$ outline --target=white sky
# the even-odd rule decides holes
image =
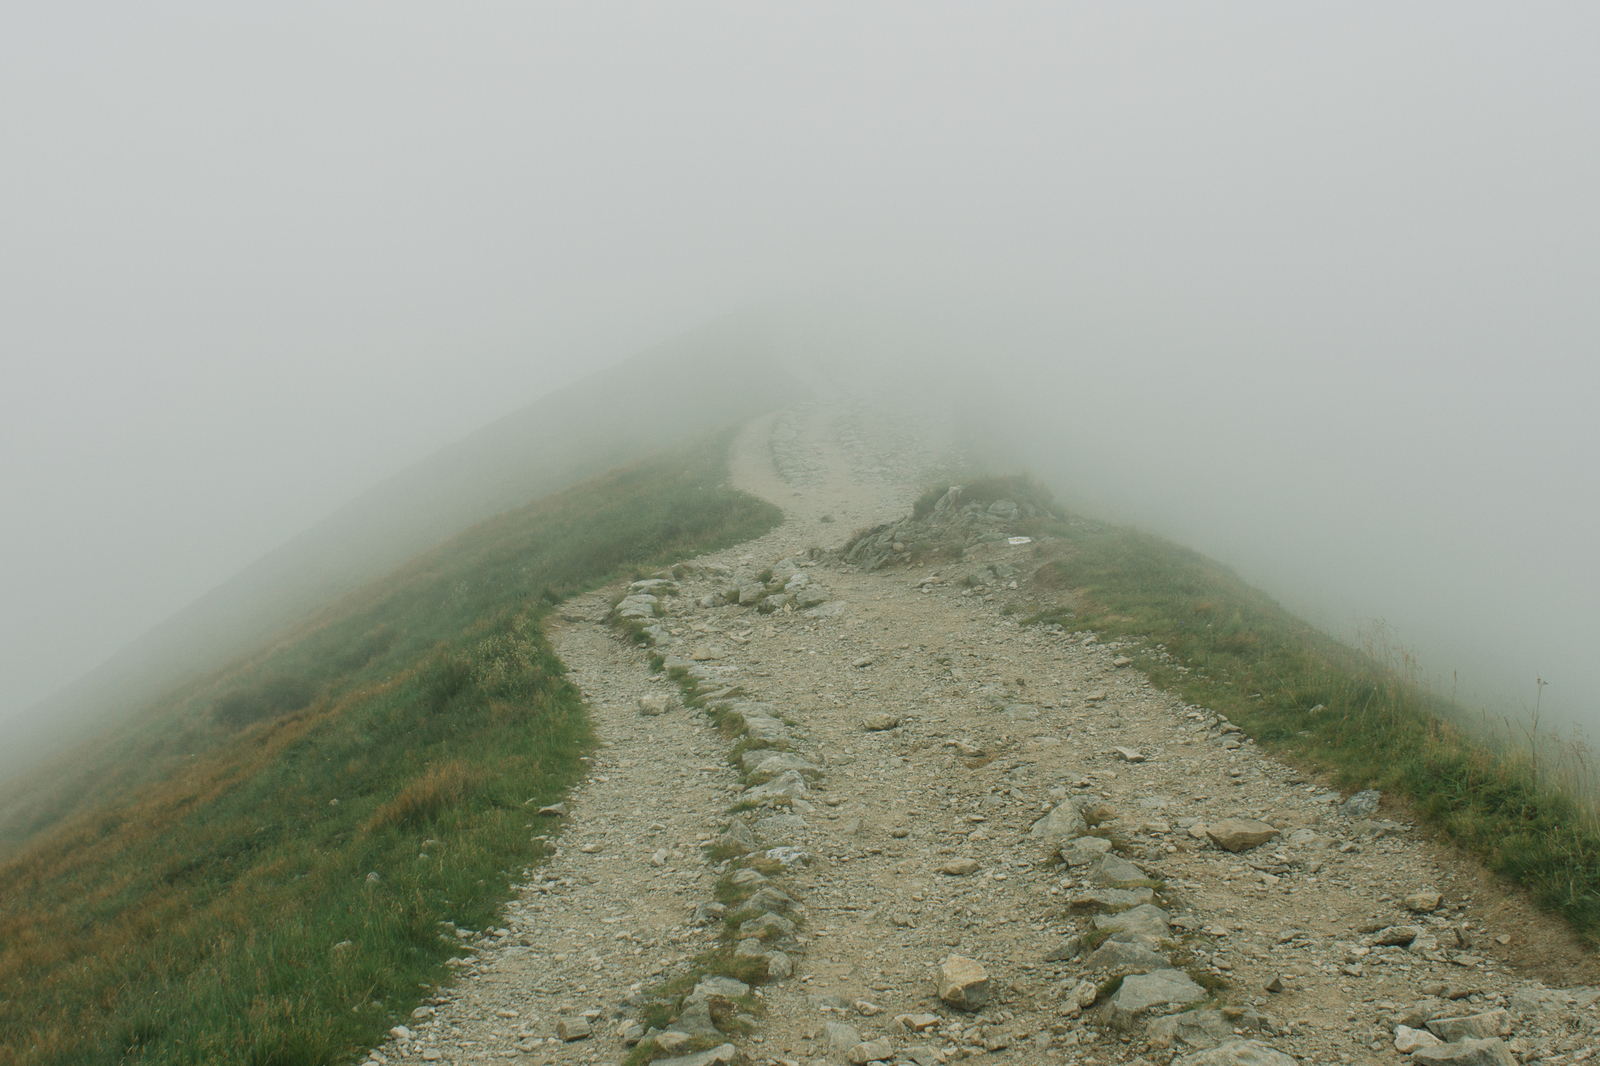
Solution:
[[[1596,563],[1600,131],[1599,10],[1580,4],[340,4],[10,4],[0,22],[0,717],[36,701],[366,486],[542,393],[705,319],[754,302],[818,294],[936,308],[993,366],[1090,502],[1191,539],[1335,626],[1353,614],[1390,616],[1446,671],[1488,646],[1510,652],[1500,681],[1553,670],[1567,693],[1597,693],[1585,672],[1600,633]]]

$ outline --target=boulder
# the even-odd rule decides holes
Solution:
[[[1276,837],[1280,831],[1267,823],[1252,818],[1228,818],[1207,826],[1206,835],[1220,847],[1230,852],[1241,852],[1258,846]]]
[[[939,967],[937,977],[937,995],[942,1001],[959,1010],[977,1011],[987,1004],[990,994],[990,978],[984,967],[974,959],[952,954]]]
[[[659,716],[668,713],[673,707],[672,697],[666,694],[649,694],[638,698],[638,708],[641,714],[647,716]]]

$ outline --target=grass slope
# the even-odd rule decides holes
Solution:
[[[1420,688],[1408,675],[1403,656],[1353,649],[1299,620],[1225,566],[1156,536],[1070,517],[1034,519],[1023,532],[1055,540],[1045,547],[1053,558],[1033,578],[1039,591],[1071,590],[1078,598],[1074,610],[1044,611],[1032,620],[1113,637],[1143,637],[1144,649],[1133,658],[1155,683],[1198,705],[1221,711],[1264,746],[1301,765],[1326,772],[1347,788],[1374,788],[1408,797],[1423,818],[1484,861],[1488,868],[1526,887],[1541,905],[1562,915],[1590,944],[1600,939],[1600,840],[1580,798],[1547,784],[1531,761],[1465,727],[1462,709]],[[988,478],[968,485],[967,498],[1030,500],[1046,510],[1053,506],[1046,493],[1024,478]],[[927,508],[943,488],[923,498]]]
[[[0,867],[0,1063],[244,1063],[279,1066],[347,1061],[414,1006],[421,988],[446,980],[451,945],[440,940],[440,920],[476,929],[490,922],[513,879],[538,853],[527,805],[548,802],[574,780],[591,737],[580,699],[544,640],[539,621],[552,602],[626,572],[757,536],[780,519],[776,508],[725,488],[726,434],[603,476],[495,518],[344,600],[276,646],[165,699],[44,796],[32,817],[50,825]],[[71,801],[78,812],[63,820],[52,805]]]

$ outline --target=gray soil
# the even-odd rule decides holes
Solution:
[[[623,1061],[647,996],[717,941],[721,928],[701,907],[741,861],[712,863],[702,851],[737,819],[788,861],[769,882],[800,902],[797,929],[749,951],[782,950],[794,973],[755,989],[754,1029],[686,1034],[730,1046],[702,1061],[1000,1062],[1395,1063],[1429,1023],[1485,1062],[1583,1063],[1600,1043],[1593,955],[1467,858],[1421,834],[1386,796],[1378,812],[1355,812],[1321,782],[1267,756],[1225,722],[1160,691],[1089,634],[1021,626],[1010,614],[1045,546],[990,539],[938,570],[844,565],[834,552],[857,528],[900,519],[950,456],[935,430],[895,423],[864,409],[813,405],[758,419],[739,437],[730,471],[736,486],[782,506],[787,520],[764,538],[694,560],[662,605],[655,649],[631,645],[608,620],[623,586],[570,600],[549,636],[591,705],[601,744],[564,817],[530,818],[530,834],[553,836],[558,852],[534,871],[495,931],[462,931],[458,981],[371,1055],[373,1061],[580,1063]],[[735,739],[675,699],[665,715],[641,714],[641,697],[677,697],[679,685],[649,667],[652,651],[699,676],[702,690],[733,685],[783,723],[779,743],[819,769],[761,807],[739,802],[746,784],[727,757]],[[1116,847],[1107,860],[1081,839],[1070,866],[1033,826],[1053,809],[1083,812]],[[715,600],[770,566],[812,594],[770,612]],[[975,961],[987,977],[967,1009],[939,999],[937,977],[952,955]],[[1236,853],[1220,848],[1231,818],[1248,819],[1271,839]],[[1096,941],[1130,912],[1157,922]]]

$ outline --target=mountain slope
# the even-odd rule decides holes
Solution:
[[[652,448],[738,422],[804,391],[774,357],[776,348],[772,323],[748,313],[713,322],[549,395],[375,487],[148,632],[81,679],[38,705],[19,723],[0,755],[0,777],[13,775],[42,755],[121,717],[252,647],[340,596],[484,519],[637,458]]]

